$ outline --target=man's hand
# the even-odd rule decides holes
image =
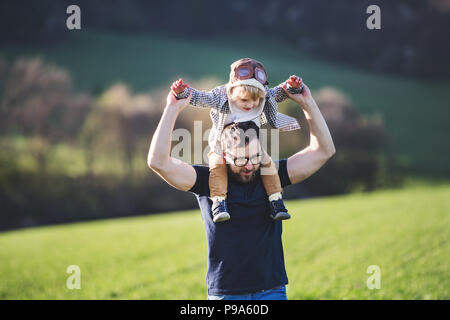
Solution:
[[[192,91],[191,91],[188,97],[183,99],[177,99],[172,92],[169,92],[169,93],[166,100],[166,108],[170,110],[173,110],[179,112],[181,111],[188,105],[192,95]]]
[[[296,88],[300,88],[302,84],[302,79],[300,77],[293,75],[291,75],[287,82],[291,87]]]
[[[290,94],[286,87],[286,83],[285,82],[282,86],[283,89],[290,99],[297,103],[298,104],[303,108],[312,102],[314,102],[314,100],[311,94],[311,92],[307,85],[303,82],[303,90],[301,94]],[[297,79],[295,83],[298,83]]]
[[[189,84],[185,83],[183,83],[183,79],[181,78],[180,77],[177,81],[173,82],[172,86],[171,87],[172,92],[176,93],[174,94],[179,94],[185,91],[185,89],[189,87]]]

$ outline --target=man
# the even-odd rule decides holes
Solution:
[[[281,235],[283,222],[270,219],[270,210],[265,191],[261,181],[259,157],[260,148],[258,139],[251,136],[242,144],[242,139],[237,138],[237,145],[228,141],[221,141],[226,148],[224,155],[229,170],[228,195],[228,208],[232,219],[224,223],[216,224],[212,221],[208,181],[209,173],[208,166],[193,166],[170,156],[171,136],[175,122],[179,114],[187,105],[190,97],[177,101],[173,94],[169,93],[163,114],[152,140],[148,157],[148,165],[168,183],[179,190],[193,192],[197,196],[205,227],[208,244],[208,256],[207,287],[208,299],[258,299],[287,300],[285,286],[288,282],[285,269]],[[310,145],[287,159],[280,160],[278,172],[283,187],[303,181],[319,169],[336,152],[330,133],[317,105],[314,100],[308,87],[304,85],[303,93],[292,95],[284,88],[288,97],[300,105],[310,126]],[[236,137],[228,131],[236,129],[236,124],[224,129],[221,138]]]

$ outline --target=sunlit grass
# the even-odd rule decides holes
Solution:
[[[449,299],[449,275],[450,185],[430,187],[413,187],[409,189],[286,202],[294,218],[282,224],[286,264],[289,279],[288,294],[289,299]],[[205,277],[207,253],[204,229],[199,210],[173,214],[82,223],[0,233],[0,299],[206,299]],[[77,264],[81,269],[81,290],[66,289],[66,267]],[[381,269],[381,289],[368,290],[366,268],[371,265],[378,265]]]

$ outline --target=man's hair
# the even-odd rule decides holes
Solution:
[[[252,121],[247,121],[245,122],[234,122],[227,125],[224,128],[221,135],[221,146],[223,151],[224,151],[234,146],[241,147],[248,145],[250,141],[251,141],[255,138],[259,139],[259,127]]]

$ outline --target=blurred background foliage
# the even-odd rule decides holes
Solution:
[[[175,191],[147,168],[146,159],[150,140],[160,118],[171,81],[183,76],[196,89],[209,90],[228,81],[229,64],[248,55],[264,62],[272,87],[294,74],[300,75],[309,86],[329,126],[338,152],[319,172],[303,183],[286,190],[286,198],[312,197],[403,186],[405,180],[424,178],[435,183],[450,178],[450,149],[445,139],[449,136],[450,66],[448,59],[450,52],[450,3],[446,1],[302,1],[173,1],[169,2],[129,1],[7,1],[0,2],[0,230],[30,226],[194,208],[197,204],[191,195]],[[299,119],[303,130],[280,134],[280,156],[285,158],[308,145],[308,124],[299,107],[288,101],[280,103],[280,110]],[[203,132],[211,126],[208,110],[187,108],[177,121],[176,128],[187,128],[195,136],[194,121],[201,121]],[[366,28],[366,9],[371,3],[381,6],[382,30],[371,31]],[[70,31],[65,27],[68,4],[78,4],[81,9],[82,30]]]

